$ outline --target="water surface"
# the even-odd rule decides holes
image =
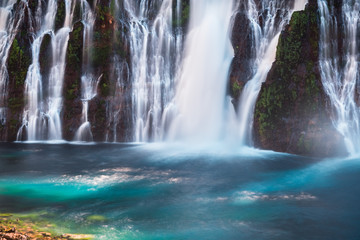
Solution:
[[[1,143],[0,148],[0,212],[10,212],[23,213],[45,211],[50,221],[55,222],[59,231],[95,234],[97,239],[360,239],[360,234],[358,230],[360,219],[360,187],[358,183],[360,179],[360,165],[358,159],[316,159],[249,149],[227,149],[216,145],[195,148],[174,144],[100,144],[78,145],[74,144],[10,143]],[[100,220],[91,219],[92,215],[99,215],[104,218]]]

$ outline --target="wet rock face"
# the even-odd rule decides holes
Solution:
[[[265,82],[262,86],[256,105],[254,124],[254,138],[256,146],[277,151],[306,155],[321,156],[332,156],[344,153],[339,149],[343,149],[343,140],[331,124],[329,108],[327,104],[327,97],[323,89],[320,77],[318,58],[319,54],[319,19],[316,0],[310,0],[305,11],[295,12],[289,24],[280,36],[276,58]]]
[[[234,57],[231,64],[229,78],[230,76],[230,86],[229,90],[235,106],[237,110],[237,103],[242,89],[251,76],[251,69],[250,62],[251,64],[252,44],[252,38],[250,26],[250,22],[247,16],[245,3],[241,3],[238,11],[234,17],[233,22],[233,29],[231,37],[231,40],[234,51]]]
[[[28,68],[31,63],[30,40],[25,37],[18,34],[14,41],[10,50],[8,61],[8,72],[9,76],[8,83],[8,102],[7,106],[8,108],[6,128],[7,130],[7,141],[15,141],[16,139],[18,129],[22,126],[22,113],[25,103],[24,95],[25,81]]]
[[[81,86],[82,64],[83,36],[84,25],[80,22],[75,23],[72,31],[69,36],[68,48],[67,50],[66,59],[67,65],[66,63],[64,82],[63,93],[64,99],[63,114],[63,138],[66,140],[73,140],[77,129],[80,125],[82,109],[81,94]]]
[[[10,48],[7,60],[7,66],[8,74],[7,85],[8,93],[6,101],[7,110],[6,113],[6,122],[0,122],[0,141],[16,141],[18,129],[22,126],[22,117],[23,109],[26,103],[24,94],[26,75],[32,59],[31,48],[33,29],[28,26],[32,19],[26,10],[21,22],[19,22],[20,26],[13,42]],[[14,7],[15,15],[13,16],[17,19],[22,19],[19,15],[20,11],[24,6],[22,2],[18,2]]]

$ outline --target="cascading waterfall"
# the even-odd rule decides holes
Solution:
[[[9,51],[14,40],[18,29],[21,23],[24,16],[25,5],[21,8],[21,12],[16,15],[22,19],[16,19],[13,13],[13,9],[17,0],[5,0],[0,3],[0,123],[5,126],[6,120],[6,110],[7,88],[8,74],[7,70],[6,65],[8,58]]]
[[[175,64],[176,56],[180,54],[177,45],[176,36],[173,32],[172,25],[172,0],[165,0],[160,3],[147,0],[141,0],[140,3],[129,0],[124,0],[124,6],[130,18],[130,46],[132,55],[131,58],[133,98],[133,109],[135,130],[134,137],[135,141],[154,141],[163,139],[164,133],[163,114],[164,110],[173,97]],[[157,13],[153,20],[150,20],[155,11]]]
[[[62,91],[65,68],[65,64],[67,45],[72,25],[73,15],[76,1],[68,0],[65,1],[65,18],[63,26],[55,33],[54,25],[57,8],[57,0],[48,0],[47,10],[42,21],[42,25],[32,45],[32,53],[33,59],[28,71],[25,83],[25,93],[28,104],[25,108],[23,124],[26,128],[27,135],[27,139],[31,141],[38,140],[62,140],[62,131],[60,114],[62,109]],[[40,66],[39,57],[41,44],[46,34],[51,35],[52,59],[52,64],[47,84],[44,83],[40,71]],[[22,136],[22,127],[19,131],[18,138]],[[47,85],[48,89],[43,88]]]
[[[96,112],[107,126],[105,130],[107,141],[131,140],[120,135],[130,135],[128,129],[133,128],[133,141],[191,140],[199,142],[222,140],[229,135],[240,145],[251,145],[251,137],[254,107],[258,94],[275,58],[276,47],[281,30],[289,22],[292,12],[303,9],[307,0],[251,0],[241,1],[190,0],[190,21],[188,26],[176,26],[184,23],[184,8],[189,3],[178,0],[163,0],[115,1],[103,8],[98,16],[111,21],[111,30],[99,25],[104,30],[114,31],[113,41],[109,43],[111,52],[105,57],[111,66],[103,73],[113,89],[108,95],[102,94],[96,95],[102,69],[92,66],[91,50],[94,27],[98,1],[92,1],[92,7],[87,0],[65,0],[64,20],[61,27],[55,18],[61,11],[58,0],[38,1],[30,7],[28,1],[5,0],[0,2],[0,124],[5,127],[7,100],[12,93],[7,90],[8,73],[6,67],[9,51],[17,33],[27,27],[26,41],[31,41],[32,62],[28,70],[25,82],[25,105],[23,115],[23,125],[18,133],[18,140],[62,140],[62,132],[78,130],[73,138],[78,141],[93,141],[88,114],[90,100],[96,97],[96,103],[101,102],[101,112]],[[332,1],[318,0],[321,17],[320,56],[320,67],[323,84],[333,106],[333,123],[345,139],[349,152],[354,154],[360,143],[359,74],[359,44],[359,0],[343,0],[341,14],[335,13],[331,7]],[[238,8],[235,3],[243,5],[250,23],[252,48],[250,63],[252,73],[241,94],[236,115],[227,95],[228,71],[234,53],[230,41],[231,20]],[[81,83],[82,117],[79,125],[77,119],[62,129],[61,115],[63,111],[63,87],[69,34],[73,26],[75,8],[79,12],[84,27]],[[45,40],[50,42],[45,65],[40,52]],[[101,139],[101,133],[93,132],[97,139]],[[13,134],[5,131],[1,138],[7,138],[6,134]],[[114,40],[120,35],[124,38],[119,41]],[[9,116],[17,119],[17,113]],[[101,122],[94,118],[94,124]]]
[[[234,5],[233,1],[219,1],[198,0],[191,1],[190,10],[190,19],[189,32],[186,39],[184,53],[183,64],[180,70],[180,77],[174,102],[178,113],[171,125],[168,139],[175,140],[200,141],[209,141],[218,140],[221,136],[221,131],[225,125],[225,120],[226,88],[227,84],[228,72],[233,55],[233,51],[229,36],[231,18],[234,12]]]
[[[90,6],[86,0],[82,0],[81,3],[82,17],[82,21],[84,25],[83,56],[83,74],[81,78],[81,82],[82,108],[82,123],[75,135],[75,141],[92,141],[93,139],[90,122],[88,120],[88,107],[89,101],[95,97],[97,93],[97,87],[101,76],[97,79],[92,72],[92,69],[90,65],[90,61],[91,54],[90,52],[92,44],[93,36],[93,29],[95,21],[95,15],[92,11]],[[96,6],[96,0],[93,5]]]
[[[344,137],[345,142],[348,152],[353,155],[359,153],[360,139],[360,108],[355,101],[356,85],[360,81],[359,66],[359,43],[360,5],[360,0],[344,0],[342,4],[342,9],[341,20],[336,18],[332,8],[328,6],[328,1],[322,0],[318,0],[321,17],[320,48],[320,69],[323,86],[330,99],[334,114],[332,120],[335,127]],[[342,21],[342,29],[338,29],[338,21]],[[342,30],[343,39],[337,40]],[[339,54],[340,43],[342,46],[342,55]]]
[[[247,7],[248,19],[250,20],[253,39],[253,59],[252,70],[253,72],[252,77],[246,84],[240,97],[238,112],[238,127],[239,141],[241,145],[252,145],[252,138],[251,140],[254,112],[257,97],[261,89],[261,85],[266,79],[268,73],[275,59],[278,41],[280,34],[284,27],[289,21],[291,17],[292,11],[297,11],[303,9],[307,1],[301,0],[294,1],[296,2],[280,0],[269,0],[261,1],[261,6],[259,10],[254,0],[249,0],[247,3]],[[262,16],[265,16],[262,25],[259,20],[260,11],[266,11],[268,12]]]

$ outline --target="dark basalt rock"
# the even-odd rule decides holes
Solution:
[[[40,71],[42,78],[42,84],[44,97],[48,96],[49,77],[51,69],[52,63],[53,65],[52,54],[52,50],[51,37],[49,34],[45,34],[43,38],[40,48],[39,62],[40,66]]]
[[[280,36],[276,58],[265,82],[262,86],[256,105],[254,124],[254,138],[256,146],[266,149],[303,155],[322,156],[322,157],[343,154],[343,138],[334,128],[330,119],[331,112],[329,111],[328,98],[323,89],[320,77],[318,58],[319,58],[319,20],[317,4],[317,0],[310,0],[305,11],[295,12],[289,24]]]
[[[251,67],[250,65],[252,56],[252,33],[250,27],[250,22],[246,14],[246,9],[244,5],[245,4],[241,4],[238,11],[234,17],[233,22],[233,29],[231,39],[234,51],[234,57],[231,64],[229,77],[230,79],[230,86],[229,91],[236,109],[238,104],[237,102],[239,98],[242,89],[251,76]]]

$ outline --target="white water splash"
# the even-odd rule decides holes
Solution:
[[[231,20],[234,10],[234,5],[233,1],[217,1],[198,0],[191,1],[190,10],[190,21],[189,32],[186,38],[184,58],[181,69],[180,77],[174,102],[178,111],[177,117],[173,120],[169,134],[169,140],[204,141],[214,141],[218,140],[225,125],[224,117],[226,113],[225,105],[226,99],[226,89],[228,72],[233,55],[233,51],[230,39],[229,29]]]
[[[355,101],[356,85],[360,82],[359,65],[359,42],[360,10],[360,0],[344,0],[342,7],[342,20],[334,18],[333,9],[328,6],[328,2],[324,0],[318,0],[318,3],[321,17],[320,48],[320,68],[322,82],[325,90],[330,99],[334,114],[333,119],[333,123],[338,132],[344,136],[346,148],[351,155],[355,155],[359,153],[360,139],[360,109]],[[342,21],[344,34],[342,41],[343,46],[342,50],[343,54],[340,56],[338,51],[341,43],[337,40],[340,33],[341,29],[338,29],[338,21]]]

